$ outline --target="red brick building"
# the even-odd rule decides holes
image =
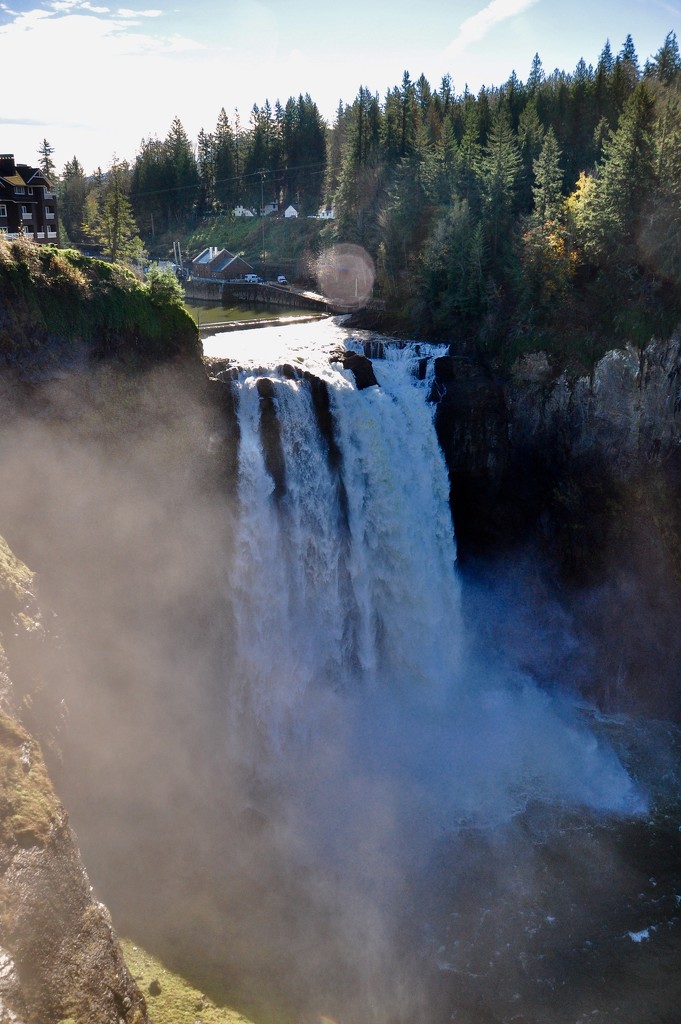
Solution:
[[[14,238],[21,234],[40,243],[59,244],[57,213],[57,201],[51,185],[40,169],[16,162],[13,154],[0,154],[0,236]]]

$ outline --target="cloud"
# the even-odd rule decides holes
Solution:
[[[13,118],[0,116],[0,124],[11,125],[26,125],[43,126],[49,123],[48,121],[42,119],[26,118]]]
[[[126,8],[120,8],[117,13],[124,18],[132,18],[143,17],[152,18],[162,16],[163,12],[162,10],[154,9],[149,9],[141,11],[137,11]]]
[[[450,56],[463,53],[470,46],[481,41],[496,25],[508,19],[521,14],[541,0],[492,0],[489,4],[480,11],[467,19],[461,24],[458,35],[447,48],[446,53]]]

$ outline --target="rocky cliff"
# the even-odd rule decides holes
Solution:
[[[161,286],[141,282],[126,267],[88,258],[75,251],[37,245],[23,240],[10,242],[0,239],[0,364],[5,372],[13,370],[26,378],[37,378],[106,360],[142,367],[181,357],[193,360],[201,358],[197,327],[180,302],[169,301]]]
[[[49,693],[50,679],[34,675],[37,665],[48,666],[51,640],[35,597],[35,577],[0,537],[0,1021],[27,1024],[49,1024],[69,1020],[83,1024],[143,1024],[147,1021],[146,1004],[127,970],[107,909],[94,898],[66,813],[51,785],[38,740],[26,729],[25,721],[58,723],[55,697]],[[15,665],[21,684],[15,687],[12,679]],[[44,738],[48,743],[54,738],[47,732]]]
[[[126,967],[108,910],[94,896],[68,816],[54,790],[43,753],[53,773],[59,764],[65,672],[58,643],[36,600],[36,577],[0,537],[0,1021],[24,1024],[146,1024],[146,1004]],[[182,306],[156,293],[123,267],[87,259],[76,252],[0,239],[0,443],[2,452],[1,525],[22,543],[33,537],[38,555],[56,548],[54,530],[41,515],[46,511],[46,494],[40,492],[40,480],[61,472],[58,459],[71,449],[81,428],[92,445],[112,438],[123,423],[134,433],[129,392],[136,378],[162,366],[181,365],[186,380],[203,380],[200,343],[195,325]],[[49,453],[41,450],[48,436],[55,446]],[[39,433],[22,449],[32,429]],[[114,416],[101,415],[103,404]]]
[[[615,707],[625,697],[639,709],[664,716],[681,714],[677,667],[680,651],[674,625],[681,608],[681,336],[653,341],[643,350],[627,349],[608,352],[598,363],[590,376],[574,378],[553,369],[544,354],[527,355],[502,377],[477,361],[451,356],[438,360],[433,398],[437,401],[436,426],[450,469],[452,506],[462,568],[483,562],[497,573],[528,549],[541,560],[549,585],[591,648],[600,651],[600,661],[589,669],[601,680],[596,697]]]

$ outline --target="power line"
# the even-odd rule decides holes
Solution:
[[[129,199],[142,198],[157,195],[202,189],[206,187],[206,181],[200,181],[192,184],[172,186],[129,193]],[[272,177],[279,175],[285,176],[292,173],[306,170],[317,176],[326,173],[326,163],[316,162],[318,163],[305,164],[271,169],[263,173]],[[220,185],[242,181],[246,179],[254,179],[251,184],[257,184],[257,180],[261,175],[261,169],[245,174],[234,175],[214,180],[213,185]]]

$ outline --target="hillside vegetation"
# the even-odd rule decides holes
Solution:
[[[252,261],[263,250],[260,218],[242,224],[230,218],[235,206],[295,205],[302,217],[296,224],[265,220],[267,260],[305,269],[318,249],[332,241],[360,244],[370,255],[377,271],[374,296],[385,300],[383,327],[422,338],[443,340],[505,366],[525,352],[545,350],[554,364],[585,372],[612,345],[645,345],[653,335],[668,335],[681,318],[681,58],[675,33],[670,31],[656,54],[641,62],[630,35],[616,53],[607,41],[595,66],[580,59],[574,71],[545,72],[537,53],[524,81],[514,72],[504,84],[456,94],[449,74],[436,87],[408,73],[382,98],[362,86],[353,102],[340,104],[333,125],[325,125],[310,96],[254,107],[247,128],[222,112],[213,131],[201,131],[195,147],[176,118],[165,139],[144,140],[133,164],[119,163],[96,179],[87,179],[76,159],[65,168],[60,185],[62,215],[68,238],[122,249],[105,231],[112,192],[118,209],[124,199],[143,245],[155,256],[170,257],[174,240],[191,256],[209,243],[242,252]],[[332,203],[336,219],[329,223],[306,219]]]
[[[329,224],[315,219],[288,219],[268,217],[263,220],[259,218],[237,218],[230,214],[216,214],[189,225],[187,232],[183,235],[183,250],[190,258],[207,246],[223,247],[235,254],[243,253],[245,259],[259,270],[262,266],[263,234],[264,229],[265,265],[282,268],[281,272],[296,278],[310,276],[314,271],[314,262],[321,251],[332,242],[332,230]],[[172,241],[166,236],[155,244],[154,248],[160,258],[172,248]]]
[[[199,355],[196,327],[178,298],[168,294],[163,282],[157,279],[145,284],[130,270],[119,264],[89,258],[76,251],[19,240],[11,242],[0,239],[0,359],[11,366],[38,367],[65,361],[117,357],[129,362],[164,359],[183,354]]]

